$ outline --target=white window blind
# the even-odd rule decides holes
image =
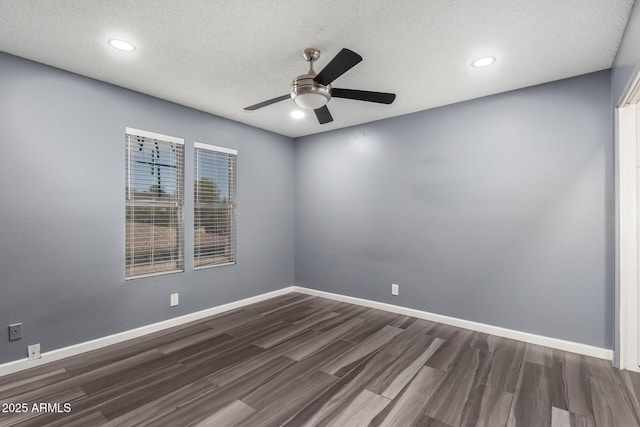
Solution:
[[[235,216],[236,180],[236,168],[237,150],[205,144],[195,142],[194,169],[194,264],[196,268],[236,263],[236,220]]]
[[[125,141],[126,147],[126,248],[125,277],[130,278],[146,275],[179,271],[183,270],[183,199],[184,163],[184,144],[183,139],[127,128]]]

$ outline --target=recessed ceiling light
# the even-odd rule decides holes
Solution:
[[[493,57],[483,57],[473,61],[471,65],[475,67],[484,67],[492,64],[497,60]]]
[[[305,117],[305,113],[302,111],[296,110],[291,113],[291,117],[296,119],[300,119]]]
[[[134,46],[128,42],[121,40],[115,39],[111,39],[108,41],[111,46],[119,50],[129,52],[135,50],[135,46]]]

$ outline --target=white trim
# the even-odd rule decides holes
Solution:
[[[617,107],[620,107],[637,104],[640,102],[640,62],[638,62],[635,68],[632,73],[632,76],[629,81],[620,103]]]
[[[638,78],[635,83],[631,90],[625,105],[634,105],[639,103],[640,101],[640,78]]]
[[[409,308],[353,297],[336,294],[297,286],[293,286],[293,291],[309,295],[321,297],[391,312],[463,328],[507,338],[589,356],[612,361],[613,357],[613,351],[609,349],[533,334],[460,319]]]
[[[516,340],[612,361],[613,355],[612,350],[592,346],[489,325],[384,303],[296,286],[290,286],[285,288],[178,317],[94,340],[43,353],[41,359],[29,362],[27,358],[6,363],[0,365],[0,377],[34,367],[101,348],[124,341],[211,316],[271,298],[294,292],[350,303],[450,325]]]
[[[152,132],[137,129],[128,127],[126,127],[126,133],[131,135],[140,136],[147,138],[155,139],[184,145],[184,139]]]
[[[183,269],[180,269],[176,270],[171,270],[159,272],[144,274],[133,276],[125,276],[125,281],[133,280],[142,278],[146,278],[165,275],[185,272],[185,270]]]
[[[208,150],[221,152],[229,154],[236,155],[238,154],[238,150],[236,149],[208,144],[206,143],[194,142],[194,147],[196,148]]]
[[[619,348],[620,367],[629,370],[638,371],[639,354],[638,341],[638,212],[638,175],[636,115],[637,106],[633,105],[616,109],[616,174],[617,186],[616,191],[617,207],[617,277],[619,284],[619,333],[620,337]]]
[[[89,341],[43,353],[40,360],[30,361],[26,358],[6,363],[0,365],[0,377],[34,367],[94,350],[176,326],[191,322],[278,296],[293,292],[293,287],[285,287],[285,288],[214,307],[145,326]]]
[[[219,264],[210,265],[206,265],[202,266],[194,267],[194,271],[204,270],[206,269],[219,267],[233,265],[237,264],[237,262],[233,261],[235,262],[230,262]]]

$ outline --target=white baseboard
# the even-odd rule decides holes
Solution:
[[[6,363],[0,365],[0,377],[34,367],[108,346],[114,344],[194,321],[278,296],[294,292],[345,302],[405,315],[516,340],[612,361],[614,356],[612,350],[587,345],[489,325],[384,303],[296,286],[290,286],[278,290],[203,310],[108,336],[43,353],[40,360],[30,361],[26,358]]]
[[[27,358],[0,364],[0,377],[34,367],[101,348],[124,341],[153,333],[159,331],[184,324],[238,308],[274,297],[293,292],[293,286],[281,289],[225,304],[152,324],[89,341],[43,353],[40,359],[30,362]]]
[[[458,327],[520,341],[539,345],[574,353],[590,356],[611,361],[613,360],[613,350],[588,345],[554,338],[518,331],[480,323],[432,313],[374,301],[316,290],[293,285],[293,291],[301,293],[335,300],[382,310]]]

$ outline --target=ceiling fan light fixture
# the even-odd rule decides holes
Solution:
[[[292,84],[290,95],[293,100],[300,108],[307,109],[316,109],[322,107],[328,103],[331,98],[330,86],[325,86],[315,81],[314,82],[315,73],[298,76]]]
[[[473,61],[471,64],[474,67],[478,68],[485,67],[492,64],[496,61],[496,57],[483,57]]]
[[[315,93],[304,93],[300,94],[297,94],[293,99],[297,106],[304,109],[312,109],[314,110],[323,106],[327,104],[328,98],[321,94]]]

